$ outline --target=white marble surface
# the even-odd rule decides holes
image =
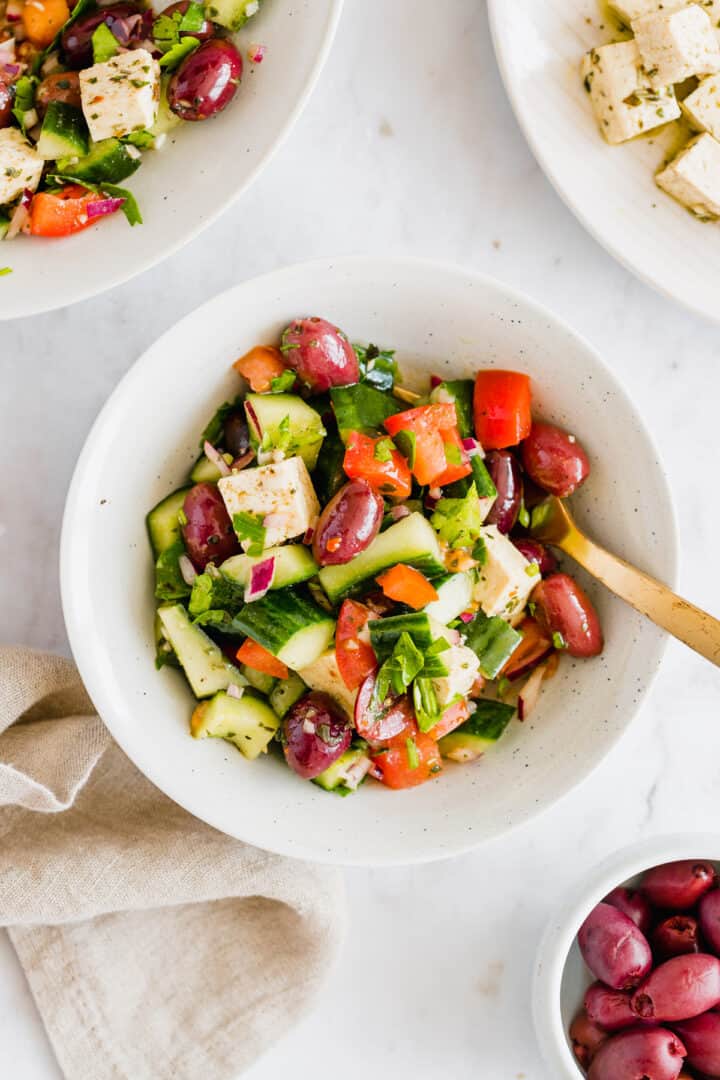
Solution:
[[[549,305],[589,337],[623,378],[659,441],[676,499],[682,538],[681,589],[699,604],[720,613],[720,502],[717,483],[720,332],[638,283],[588,238],[542,177],[514,122],[494,62],[483,3],[467,0],[348,0],[335,49],[311,103],[293,134],[248,196],[194,244],[166,264],[110,295],[52,315],[0,327],[0,446],[6,467],[0,492],[0,638],[66,650],[57,583],[57,544],[64,497],[76,455],[99,407],[133,360],[179,316],[234,281],[313,255],[389,250],[461,261],[495,274]],[[432,867],[347,873],[353,929],[345,954],[318,1010],[249,1072],[252,1080],[314,1077],[326,1066],[352,1080],[371,1075],[407,1080],[445,1076],[458,1080],[551,1080],[539,1061],[530,1023],[528,976],[542,924],[569,884],[605,854],[642,835],[715,827],[720,783],[719,673],[673,643],[660,675],[632,731],[588,783],[530,826],[473,854]],[[9,944],[0,938],[0,1076],[9,1080],[56,1080],[60,1077]]]

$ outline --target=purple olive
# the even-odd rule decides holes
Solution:
[[[353,480],[342,487],[327,505],[320,516],[313,540],[313,554],[318,564],[322,566],[345,564],[369,546],[376,536],[382,523],[384,508],[383,499],[363,480]]]
[[[495,525],[501,533],[508,534],[516,523],[522,500],[523,492],[522,474],[516,458],[508,450],[495,450],[489,452],[484,460],[497,491],[497,497],[486,519],[486,524]]]
[[[699,930],[697,920],[692,916],[680,914],[672,916],[658,924],[655,928],[652,935],[652,945],[655,956],[662,960],[681,955],[699,952]]]
[[[306,779],[313,779],[323,772],[339,758],[350,745],[352,733],[348,719],[328,695],[313,691],[294,705],[285,718],[283,727],[285,756],[289,765],[297,774]]]
[[[98,9],[80,17],[63,32],[61,39],[61,48],[66,62],[74,68],[80,69],[90,66],[93,61],[92,35],[103,22],[116,36],[122,44],[131,48],[137,45],[148,36],[148,15],[144,14],[138,6],[128,0],[121,1]]]
[[[528,562],[535,563],[539,568],[541,575],[553,573],[557,567],[557,560],[550,550],[541,543],[535,540],[528,538],[520,538],[511,540],[514,546],[518,549]]]
[[[9,85],[2,79],[0,79],[0,129],[8,126],[12,115],[13,101],[13,95]]]
[[[559,497],[566,497],[573,493],[586,479],[590,471],[590,462],[585,452],[575,437],[552,425],[544,423],[534,423],[529,435],[522,444],[522,453],[523,465],[528,474],[538,486]]]
[[[239,458],[249,450],[250,443],[249,430],[244,411],[240,409],[231,413],[225,418],[223,434],[222,447],[234,458]]]
[[[720,954],[720,890],[714,890],[705,894],[701,899],[698,906],[698,912],[700,927],[705,941],[710,951],[716,954]]]
[[[699,860],[683,860],[655,867],[645,873],[642,879],[640,887],[643,893],[651,904],[656,907],[678,911],[686,910],[694,906],[706,892],[710,890],[716,879],[715,870],[711,863]]]
[[[638,1024],[638,1018],[631,1008],[631,993],[617,990],[610,989],[598,981],[587,989],[584,1001],[585,1010],[589,1019],[605,1031],[612,1032]]]
[[[170,79],[167,92],[170,109],[184,121],[200,121],[213,117],[227,106],[235,95],[242,76],[243,64],[240,54],[231,41],[221,38],[214,38],[203,43],[182,62]]]
[[[683,1042],[687,1051],[687,1063],[707,1077],[720,1078],[720,1015],[710,1012],[674,1025],[675,1032]]]
[[[587,1080],[678,1080],[686,1053],[685,1047],[674,1034],[660,1027],[648,1030],[632,1030],[618,1034],[601,1045],[590,1066]]]
[[[286,363],[296,371],[301,382],[314,393],[326,392],[330,387],[358,383],[360,375],[357,357],[345,334],[338,328],[326,320],[318,317],[295,319],[283,332],[281,349]]]
[[[606,903],[600,903],[591,912],[578,932],[578,942],[583,958],[595,977],[613,989],[624,990],[636,987],[651,969],[652,956],[649,944],[634,922],[617,909]]]
[[[179,36],[182,37],[190,36],[202,42],[208,40],[216,35],[217,31],[217,27],[209,19],[203,19],[201,28],[197,30],[180,31]],[[161,15],[170,17],[177,12],[182,16],[186,13],[190,5],[190,0],[177,0],[162,11]]]
[[[568,574],[554,573],[541,581],[535,588],[532,599],[536,607],[535,615],[542,628],[552,635],[559,634],[564,642],[564,647],[571,656],[585,658],[596,656],[602,652],[604,645],[603,633],[597,613],[590,599],[581,588]]]
[[[640,1018],[660,1022],[670,1022],[684,1020],[697,1016],[713,1008],[720,1003],[720,959],[703,953],[675,956],[658,966],[642,983],[634,993],[631,1002],[633,1010]]]
[[[646,936],[651,927],[652,921],[652,911],[650,905],[641,892],[635,889],[617,887],[605,898],[604,902],[615,907],[629,917]]]
[[[239,552],[240,548],[222,497],[216,486],[208,483],[194,485],[186,495],[183,508],[186,520],[182,527],[182,533],[188,556],[196,569],[202,572],[210,561],[218,565],[226,559]]]
[[[587,1070],[599,1048],[608,1039],[608,1033],[602,1029],[588,1017],[587,1013],[583,1010],[574,1019],[569,1030],[569,1034],[574,1054],[582,1069]]]

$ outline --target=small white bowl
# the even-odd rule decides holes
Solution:
[[[123,184],[136,195],[145,223],[131,228],[121,213],[72,237],[61,239],[20,238],[0,244],[0,266],[10,266],[14,272],[0,279],[0,320],[27,316],[69,305],[123,283],[155,265],[187,243],[214,220],[248,187],[272,156],[301,113],[318,78],[330,48],[340,16],[343,0],[265,0],[260,11],[234,39],[243,57],[244,73],[237,96],[223,113],[207,122],[182,124],[170,132],[163,150],[146,153],[140,169]],[[262,64],[252,64],[246,56],[251,42],[263,43],[268,49]],[[167,6],[170,0],[154,0],[158,10]]]
[[[568,1035],[569,1026],[582,1005],[585,991],[595,981],[583,961],[576,939],[577,932],[591,910],[615,888],[636,886],[642,873],[653,867],[678,860],[693,859],[714,861],[720,871],[720,837],[716,834],[678,834],[640,842],[615,853],[591,872],[589,880],[585,880],[559,914],[553,917],[545,932],[538,952],[533,981],[533,1014],[537,1038],[551,1075],[557,1080],[583,1080],[585,1075],[576,1062]]]
[[[593,350],[547,311],[499,283],[468,270],[411,259],[369,257],[319,261],[289,268],[239,285],[190,314],[153,345],[122,381],[96,422],[79,461],[68,498],[62,538],[61,573],[64,611],[73,652],[97,709],[124,750],[158,787],[199,817],[228,833],[275,852],[327,862],[381,865],[428,861],[465,851],[522,823],[572,789],[596,767],[628,727],[660,663],[666,637],[646,620],[604,590],[585,581],[598,606],[606,637],[605,653],[593,661],[564,660],[529,722],[514,721],[495,751],[473,767],[448,766],[445,777],[411,791],[394,793],[372,782],[350,798],[338,799],[301,780],[273,756],[251,763],[221,740],[194,741],[187,731],[193,698],[178,672],[154,669],[152,564],[143,519],[153,505],[182,484],[198,451],[197,436],[218,404],[237,393],[237,379],[230,362],[258,342],[272,343],[292,318],[313,313],[330,318],[355,340],[396,348],[404,380],[427,387],[431,372],[471,378],[480,366],[519,367],[532,375],[535,412],[575,432],[591,456],[593,475],[571,501],[581,523],[606,546],[671,584],[675,577],[676,539],[670,495],[650,437],[624,392]]]

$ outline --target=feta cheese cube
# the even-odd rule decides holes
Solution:
[[[656,176],[657,185],[700,218],[720,218],[720,143],[709,134],[702,134],[690,142],[685,149]]]
[[[245,512],[262,518],[265,528],[265,548],[302,535],[310,528],[314,528],[320,512],[320,506],[306,466],[302,458],[294,457],[278,463],[245,469],[219,480],[218,486],[231,520],[235,514]]]
[[[11,203],[21,195],[24,189],[36,190],[41,177],[44,162],[18,128],[8,127],[0,130],[0,206]]]
[[[477,581],[473,594],[474,600],[479,603],[486,616],[498,616],[515,623],[521,614],[533,589],[540,579],[536,566],[528,561],[504,534],[500,533],[495,525],[483,527],[482,532],[487,551],[487,558],[485,564],[477,568]]]
[[[687,6],[690,0],[611,0],[610,6],[628,28],[632,21],[644,16],[661,12],[671,12]],[[720,0],[697,0],[698,4],[704,8],[712,18],[716,8],[720,8]]]
[[[329,649],[310,665],[297,672],[310,689],[328,694],[346,713],[349,719],[353,718],[358,690],[350,691],[347,687],[339,671],[335,649]]]
[[[453,645],[438,656],[448,670],[448,675],[432,680],[439,705],[443,708],[447,706],[458,696],[466,697],[476,680],[479,673],[479,660],[477,656],[469,647],[461,645]]]
[[[92,139],[98,141],[111,137],[120,137],[135,131],[152,127],[157,116],[160,93],[160,67],[146,49],[136,49],[118,55],[105,62],[96,64],[79,73],[82,108]]]
[[[716,139],[720,139],[720,75],[713,75],[703,80],[695,91],[682,102],[681,107],[689,121],[697,130],[707,132]]]
[[[652,86],[657,89],[664,86],[681,82],[690,77],[712,74],[720,70],[720,42],[707,12],[696,3],[675,11],[647,15],[633,21],[631,25],[644,67]]]
[[[583,58],[582,75],[587,89],[590,94],[600,129],[607,142],[616,145],[678,118],[681,113],[672,87],[653,88],[643,67],[635,41],[627,41],[602,46],[591,51]]]

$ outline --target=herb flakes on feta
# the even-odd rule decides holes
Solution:
[[[613,145],[621,143],[678,118],[682,114],[672,86],[654,87],[643,67],[638,48],[634,41],[625,41],[598,47],[590,51],[583,59],[582,75],[594,108],[600,129],[607,142]]]
[[[132,132],[152,128],[157,116],[160,93],[160,68],[147,49],[136,49],[118,55],[95,65],[79,73],[82,107],[92,139],[96,142],[111,137],[121,137]]]
[[[720,71],[720,42],[707,12],[696,3],[675,11],[665,11],[640,17],[632,22],[631,26],[641,58],[651,84],[656,89],[681,82],[693,76],[702,76]]]
[[[12,126],[0,130],[0,206],[11,203],[21,195],[25,189],[35,191],[41,178],[44,161],[21,132]]]

